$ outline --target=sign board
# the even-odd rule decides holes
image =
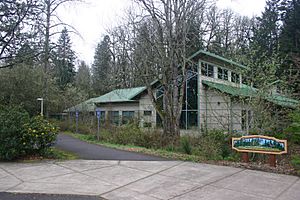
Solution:
[[[101,116],[101,114],[100,109],[98,107],[96,110],[96,115],[99,120]]]
[[[265,136],[259,135],[248,135],[250,136],[245,136],[237,138],[232,138],[232,149],[233,149],[239,152],[263,153],[266,154],[283,154],[287,153],[287,140],[280,140],[276,138],[272,137]]]

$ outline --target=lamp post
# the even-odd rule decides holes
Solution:
[[[41,116],[43,116],[43,100],[45,99],[41,98],[37,98],[38,101],[41,101]]]

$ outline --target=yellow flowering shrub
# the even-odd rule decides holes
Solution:
[[[39,116],[31,118],[30,122],[26,124],[25,123],[23,127],[24,132],[22,140],[23,145],[27,154],[41,154],[51,146],[54,144],[58,132],[57,128],[42,117]]]

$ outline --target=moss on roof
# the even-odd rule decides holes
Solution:
[[[243,84],[242,86],[238,87],[233,86],[225,84],[212,82],[204,80],[202,82],[206,85],[210,87],[218,90],[225,93],[229,94],[233,96],[253,97],[256,97],[260,95],[258,89],[251,87],[248,86]],[[270,94],[262,94],[262,97],[266,100],[273,103],[284,107],[295,108],[298,106],[300,102],[296,100],[289,98],[279,94],[275,93],[275,94],[268,95]]]

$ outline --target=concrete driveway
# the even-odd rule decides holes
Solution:
[[[125,199],[131,200],[134,199],[150,200],[165,199],[182,199],[187,200],[192,199],[221,200],[247,199],[260,200],[264,199],[269,200],[273,199],[292,200],[300,199],[300,182],[299,177],[228,167],[177,161],[123,161],[101,160],[72,160],[74,161],[57,162],[53,161],[49,162],[33,163],[0,163],[0,192],[25,193],[65,194],[80,195],[88,195],[101,197],[114,200]]]

